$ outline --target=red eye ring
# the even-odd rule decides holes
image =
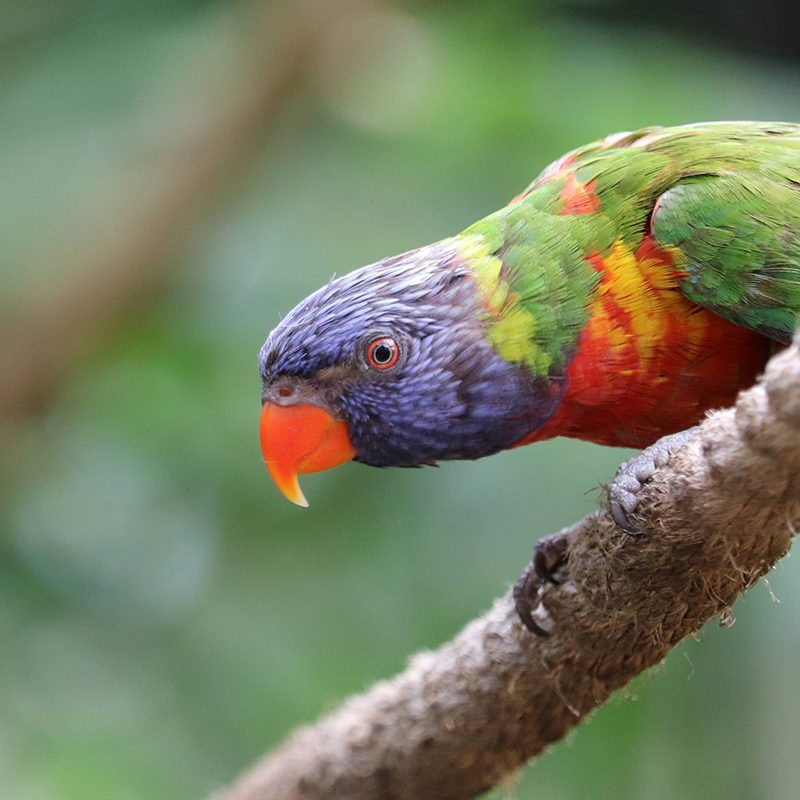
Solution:
[[[390,337],[380,337],[371,341],[368,345],[366,351],[366,358],[368,365],[372,368],[383,371],[390,369],[398,362],[400,355],[400,348],[396,341]]]

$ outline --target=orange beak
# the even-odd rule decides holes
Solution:
[[[336,466],[355,457],[356,453],[350,442],[346,422],[335,419],[323,409],[312,404],[284,405],[267,402],[263,407],[260,424],[260,435],[262,451],[269,473],[279,489],[288,500],[306,508],[308,504],[299,486],[298,475],[320,471]]]

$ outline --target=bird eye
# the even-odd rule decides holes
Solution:
[[[366,359],[369,366],[378,370],[388,370],[396,364],[400,355],[400,350],[399,346],[395,340],[389,337],[380,337],[371,341],[368,345],[366,351]]]

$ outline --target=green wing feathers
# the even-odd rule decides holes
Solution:
[[[652,235],[661,245],[678,250],[677,262],[686,272],[680,288],[690,300],[733,322],[782,342],[789,342],[800,314],[800,126],[759,127],[741,139],[709,144],[708,152],[700,155],[692,170],[658,198],[651,221]]]
[[[642,251],[645,268],[651,243],[670,256],[673,286],[694,303],[735,324],[781,342],[789,342],[800,312],[800,124],[732,122],[649,129],[614,135],[571,152],[551,165],[511,204],[471,226],[454,240],[464,258],[475,270],[487,315],[489,341],[507,361],[526,363],[533,375],[543,376],[561,371],[573,356],[594,304],[620,300],[620,313],[608,324],[623,325],[628,336],[637,337],[632,310],[641,318],[648,316],[649,295],[634,296],[640,284],[626,267],[625,252],[637,264]]]

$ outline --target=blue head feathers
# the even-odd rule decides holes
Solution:
[[[302,402],[321,406],[334,417],[345,420],[357,460],[377,466],[416,466],[444,459],[475,458],[504,449],[542,425],[557,407],[558,393],[537,384],[524,367],[503,361],[486,340],[483,313],[470,269],[461,262],[454,247],[445,241],[361,268],[326,285],[298,305],[269,336],[260,353],[259,362],[265,400],[276,399],[283,404]]]

